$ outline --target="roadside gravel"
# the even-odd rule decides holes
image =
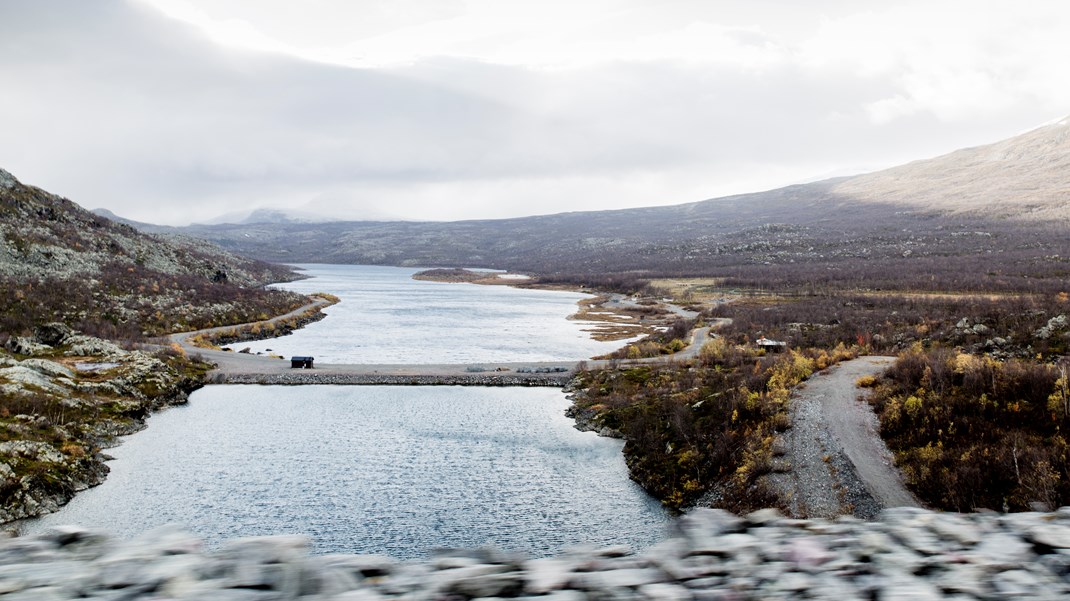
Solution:
[[[779,445],[787,452],[780,461],[787,466],[786,474],[774,474],[771,480],[790,502],[791,511],[798,516],[827,518],[848,514],[864,519],[874,519],[882,509],[893,507],[916,507],[920,504],[906,488],[888,450],[879,436],[877,420],[868,404],[858,398],[862,392],[855,383],[861,376],[878,374],[895,360],[890,357],[861,357],[835,366],[810,378],[793,393],[791,416],[792,426]]]

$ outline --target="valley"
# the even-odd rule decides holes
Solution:
[[[1030,190],[1060,187],[1061,162],[1042,158],[1070,154],[1066,123],[1057,123],[1009,140],[881,172],[678,206],[470,222],[271,222],[164,228],[143,224],[117,226],[7,177],[11,211],[31,212],[46,223],[66,223],[62,209],[104,232],[116,232],[150,248],[180,248],[167,260],[145,250],[123,250],[130,264],[95,262],[78,269],[98,274],[105,293],[77,303],[112,317],[113,330],[101,329],[92,310],[74,324],[117,337],[136,322],[141,337],[197,331],[170,339],[179,354],[220,365],[210,381],[240,383],[567,385],[574,395],[574,414],[585,427],[622,437],[631,477],[670,509],[710,504],[742,512],[771,506],[806,516],[805,492],[778,485],[802,468],[780,451],[795,428],[808,428],[798,415],[810,378],[858,356],[893,355],[896,363],[867,379],[880,427],[908,488],[926,506],[961,510],[974,508],[935,483],[951,474],[974,474],[978,508],[999,501],[1009,510],[1059,506],[1070,493],[1070,456],[1040,449],[1062,448],[1058,406],[1061,366],[1070,345],[1070,305],[1065,276],[1070,255],[1065,228],[1066,197],[1056,194],[1030,195]],[[301,374],[276,358],[208,349],[285,332],[317,320],[331,301],[258,286],[268,278],[297,278],[264,263],[234,263],[241,254],[272,261],[439,267],[413,276],[439,285],[502,284],[522,288],[581,290],[600,295],[582,303],[577,318],[595,321],[595,338],[624,340],[622,348],[585,361],[430,361],[414,364],[362,360],[356,365],[323,361]],[[24,267],[56,254],[43,240],[61,240],[79,251],[108,244],[65,234],[60,225],[46,225],[36,237],[8,234],[9,272],[10,297],[23,299],[32,288],[62,287],[74,268],[35,280]],[[994,374],[971,389],[986,409],[970,418],[969,432],[994,432],[984,446],[985,465],[1016,464],[1010,481],[999,468],[977,477],[975,449],[955,458],[931,451],[966,427],[940,408],[943,397],[981,368]],[[194,294],[181,311],[159,300],[132,300],[129,290],[163,298],[176,286],[189,286]],[[10,347],[26,355],[27,327],[10,320]],[[1033,415],[1006,429],[984,425],[1011,415]],[[908,389],[897,383],[919,362],[927,366]],[[226,250],[195,249],[187,236],[206,238]],[[887,437],[905,422],[912,419],[914,437]],[[783,354],[755,345],[758,338],[783,342]],[[838,469],[845,472],[855,460],[845,451]],[[470,267],[510,271],[506,279]],[[198,301],[214,308],[215,317],[199,313]],[[216,291],[241,299],[223,306]],[[74,309],[55,308],[48,315],[71,315]],[[48,293],[69,303],[78,295]],[[114,248],[141,248],[114,241]]]

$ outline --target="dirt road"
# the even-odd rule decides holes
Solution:
[[[904,485],[890,453],[879,436],[877,420],[869,405],[858,399],[861,390],[855,385],[860,376],[878,374],[895,360],[891,357],[864,357],[845,362],[811,378],[793,394],[792,428],[786,435],[796,513],[809,517],[831,517],[847,513],[871,520],[882,508],[920,505]]]

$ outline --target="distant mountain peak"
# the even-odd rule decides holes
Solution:
[[[289,224],[305,224],[335,222],[339,220],[310,212],[286,209],[266,208],[259,208],[248,212],[238,212],[228,213],[203,222],[206,225],[222,225],[226,224],[233,225],[274,224],[284,225]]]

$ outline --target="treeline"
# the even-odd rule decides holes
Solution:
[[[1070,503],[1070,447],[1065,436],[1070,424],[1070,394],[1066,367],[1013,360],[1001,361],[942,348],[924,351],[919,347],[906,353],[878,380],[871,400],[879,416],[882,436],[892,450],[909,486],[926,504],[946,510],[971,511],[978,509],[1021,511],[1040,508],[1053,509]]]
[[[638,274],[625,272],[617,273],[600,273],[596,274],[580,273],[554,273],[538,276],[538,284],[569,286],[579,288],[588,288],[594,290],[627,294],[650,291],[650,280]]]

